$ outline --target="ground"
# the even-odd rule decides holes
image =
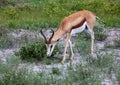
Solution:
[[[18,43],[21,43],[17,41],[22,36],[26,36],[31,38],[32,39],[37,39],[35,38],[42,39],[42,36],[38,33],[40,32],[31,31],[22,29],[20,30],[15,30],[11,32],[10,31],[8,35],[12,37],[14,42],[16,42],[13,46],[6,49],[0,49],[0,58],[4,64],[5,62],[6,64],[6,59],[7,57],[11,57],[14,56],[14,52],[17,50],[19,50],[18,45],[22,45]],[[52,69],[54,67],[58,68],[62,70],[64,69],[65,70],[68,66],[68,65],[72,64],[73,67],[76,68],[76,66],[78,63],[82,63],[82,65],[86,64],[86,63],[83,59],[80,53],[79,52],[75,52],[74,58],[72,62],[70,62],[68,61],[63,64],[60,63],[60,62],[53,65],[49,65],[41,64],[40,62],[34,63],[30,63],[28,66],[28,67],[30,70],[32,66],[32,70],[35,71],[45,71],[47,75],[48,74],[49,74],[51,70],[49,69]],[[96,41],[95,39],[95,45],[94,50],[95,48],[94,57],[97,58],[96,56],[99,51],[100,51],[100,53],[104,55],[105,53],[103,49],[107,47],[105,46],[111,46],[115,43],[113,41],[118,37],[120,37],[119,34],[120,36],[120,28],[112,28],[114,29],[110,29],[107,33],[107,38],[103,41]],[[111,80],[115,80],[114,83],[115,81],[114,85],[119,85],[116,79],[116,76],[114,72],[112,73],[110,74],[112,74],[112,78],[111,79],[107,77],[103,79],[102,80],[102,85],[113,85],[113,81]],[[120,61],[120,48],[110,48],[106,51],[108,54],[112,54],[114,50],[114,54],[113,54],[116,58],[117,59]],[[24,62],[18,65],[19,67],[17,68],[21,68],[27,64]],[[58,54],[55,57],[59,55],[61,58],[62,60],[62,55]],[[68,54],[67,57],[68,59]],[[63,74],[64,76],[64,71]]]

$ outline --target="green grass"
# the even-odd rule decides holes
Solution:
[[[77,70],[72,70],[74,69],[70,67],[68,70],[68,75],[69,73],[68,80],[70,80],[70,83],[73,84],[73,81],[75,85],[79,84],[80,85],[101,85],[101,81],[97,78],[94,76],[94,72],[93,67],[91,71],[91,68],[87,67],[87,65],[82,66],[84,65],[81,64],[78,64],[77,68],[75,69]]]
[[[120,68],[118,68],[116,72],[117,79],[120,84]]]
[[[93,75],[93,72],[89,71],[89,69],[84,69],[84,67],[80,65],[78,67],[76,71],[75,72],[73,68],[69,69],[68,70],[68,74],[63,74],[62,75],[63,71],[64,70],[60,71],[59,68],[54,67],[50,70],[52,70],[52,73],[49,74],[49,75],[44,72],[33,72],[32,70],[28,70],[27,67],[27,66],[18,69],[17,66],[21,63],[20,58],[16,56],[11,56],[13,57],[8,58],[6,63],[8,64],[3,64],[0,60],[0,84],[3,85],[41,85],[56,84],[65,85],[72,84],[87,85],[85,84],[90,85],[95,84],[100,85],[100,81],[99,79],[95,79]],[[61,77],[60,79],[58,78]],[[70,76],[67,76],[68,75]]]
[[[119,20],[120,12],[119,13],[120,5],[120,1],[118,0],[105,0],[107,1],[101,0],[78,0],[47,0],[20,0],[22,1],[18,2],[15,0],[11,0],[10,3],[6,3],[4,4],[0,3],[0,28],[2,28],[0,32],[0,40],[1,44],[0,47],[1,48],[9,47],[11,43],[15,43],[6,35],[10,31],[6,29],[17,29],[15,28],[32,29],[44,28],[53,27],[57,27],[60,23],[62,19],[70,14],[79,10],[86,9],[92,11],[103,20],[104,20],[107,26],[118,27],[120,27],[120,18]],[[76,47],[74,48],[75,52],[78,51],[82,56],[82,60],[80,60],[80,64],[75,65],[74,69],[71,64],[67,66],[67,71],[66,73],[63,67],[61,71],[61,69],[54,67],[51,69],[51,73],[49,75],[44,72],[34,72],[31,70],[27,70],[27,66],[18,69],[19,64],[23,63],[23,60],[19,57],[21,56],[8,56],[6,63],[3,63],[0,59],[0,85],[50,85],[48,84],[55,85],[73,85],[71,84],[80,85],[101,85],[101,80],[112,75],[111,72],[115,72],[118,82],[120,82],[120,77],[119,60],[117,60],[118,62],[117,64],[114,55],[110,54],[102,55],[102,54],[98,52],[96,56],[97,56],[97,59],[89,58],[91,57],[87,56],[89,54],[90,42],[90,37],[83,33],[81,33],[77,39]],[[95,28],[99,30],[95,30],[94,29],[97,40],[105,40],[106,36],[104,32],[98,29],[102,29],[101,27],[97,27]],[[16,43],[22,43],[28,44],[26,43],[31,42],[31,40],[26,40],[27,36],[24,36],[19,39],[21,40]],[[57,62],[58,64],[59,60],[54,60],[46,59],[42,61],[42,62],[47,65],[51,64],[52,66],[51,62]],[[116,45],[117,47],[119,44],[119,40],[115,41]],[[102,76],[102,78],[100,78],[100,76],[106,74],[106,76]],[[34,47],[39,49],[40,46],[39,46]],[[14,4],[14,7],[9,6]],[[86,62],[84,65],[82,61]],[[32,38],[33,42],[37,40],[35,39],[34,41]],[[30,49],[34,49],[32,46]],[[34,54],[39,54],[39,52],[38,52]],[[21,5],[19,7],[19,4],[23,4]],[[106,50],[104,50],[105,52],[106,54]],[[29,43],[28,48],[30,45]],[[31,55],[30,52],[29,55]],[[25,54],[24,57],[26,57]],[[5,0],[8,1],[10,0]]]
[[[59,69],[60,68],[57,68],[53,67],[52,70],[52,74],[60,75],[61,73]]]
[[[116,37],[113,41],[114,44],[110,45],[111,44],[106,45],[106,48],[113,48],[111,49],[115,48],[113,49],[119,49],[120,47],[120,36],[119,38],[120,35],[116,35]]]
[[[119,13],[120,5],[120,1],[118,0],[117,1],[111,0],[105,0],[107,1],[99,0],[93,0],[85,1],[87,0],[82,1],[72,0],[65,0],[67,1],[61,0],[48,0],[50,1],[42,0],[33,0],[35,1],[29,0],[23,0],[19,2],[17,1],[11,2],[15,4],[15,6],[13,7],[9,5],[1,6],[0,7],[0,25],[4,25],[3,24],[7,25],[11,28],[24,28],[29,27],[32,29],[34,29],[40,27],[58,27],[58,26],[63,18],[66,16],[67,16],[70,14],[80,10],[85,9],[89,10],[93,12],[103,20],[104,20],[107,26],[111,26],[118,27],[120,26],[120,18],[119,20],[120,12]]]
[[[120,35],[117,35],[117,37],[114,41],[114,45],[116,48],[120,48]]]
[[[29,65],[25,65],[24,67],[20,68],[17,67],[23,62],[20,57],[16,56],[9,56],[6,61],[6,64],[4,64],[0,59],[0,84],[3,85],[46,85],[50,84],[67,85],[71,84],[80,85],[101,85],[102,78],[103,79],[107,77],[111,78],[110,76],[112,75],[111,72],[115,72],[117,76],[116,77],[119,83],[120,76],[118,75],[120,74],[119,69],[119,60],[116,62],[115,63],[116,60],[114,56],[115,55],[109,54],[103,55],[99,53],[98,53],[97,57],[99,58],[95,59],[89,58],[89,60],[86,58],[88,58],[87,56],[83,56],[83,60],[88,63],[83,64],[81,63],[75,65],[70,63],[67,66],[65,71],[65,68],[58,68],[53,66],[53,68],[51,68],[51,73],[50,71],[49,75],[44,71],[36,72],[32,71],[32,66],[31,69]],[[101,77],[100,79],[100,75],[102,75]],[[106,76],[103,75],[106,74]],[[29,70],[27,69],[30,68]],[[82,61],[81,59],[80,61]]]
[[[12,46],[12,40],[8,34],[6,34],[10,32],[9,31],[7,28],[1,27],[0,36],[0,43],[3,43],[1,44],[0,45],[0,49],[3,48],[10,48],[8,47]]]

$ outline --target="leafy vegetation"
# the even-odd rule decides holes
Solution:
[[[94,30],[95,36],[95,40],[102,41],[104,41],[107,37],[107,32],[108,28],[106,27],[98,27],[96,26]]]
[[[1,37],[0,39],[0,43],[3,43],[1,44],[0,44],[0,48],[10,48],[12,45],[12,41],[9,36],[5,36],[7,37]]]
[[[11,37],[6,34],[10,31],[8,29],[4,28],[1,27],[0,36],[0,43],[3,43],[1,44],[0,44],[0,48],[9,48],[11,44],[12,47],[12,39],[10,38]]]
[[[34,30],[40,28],[57,27],[60,23],[62,19],[70,14],[80,10],[86,9],[91,11],[93,12],[103,20],[104,20],[106,24],[104,25],[109,26],[119,27],[120,25],[120,21],[119,17],[120,13],[119,11],[120,7],[120,1],[118,0],[84,0],[50,0],[0,0],[0,38],[0,48],[7,48],[10,46],[17,44],[21,45],[22,43],[22,46],[15,56],[7,56],[6,60],[2,59],[3,56],[1,57],[0,62],[0,85],[50,85],[48,84],[55,85],[101,85],[101,83],[106,77],[111,80],[113,79],[109,76],[112,76],[112,72],[114,72],[116,76],[118,82],[120,83],[120,78],[119,59],[116,59],[114,53],[108,54],[107,53],[105,49],[103,53],[102,50],[96,52],[96,58],[91,58],[88,56],[90,45],[90,36],[87,36],[84,32],[77,36],[80,38],[75,39],[74,42],[76,42],[75,48],[73,48],[76,52],[81,54],[82,56],[79,63],[74,64],[67,62],[67,66],[64,67],[66,68],[59,68],[55,67],[54,68],[55,62],[60,62],[60,60],[55,59],[51,60],[47,58],[46,53],[46,48],[44,42],[40,41],[38,42],[37,38],[31,38],[29,39],[27,35],[20,36],[18,40],[11,40],[11,36],[8,35],[9,29],[16,29],[14,28],[21,29],[30,29]],[[40,61],[42,65],[43,63],[47,66],[49,66],[50,65],[54,67],[50,69],[46,71],[45,71],[43,69],[39,69],[43,71],[35,72],[34,73],[33,68],[26,65],[27,62],[24,62],[25,66],[21,66],[21,62],[22,63],[22,65],[24,60],[31,61],[35,61],[33,62]],[[96,40],[100,40],[101,41],[105,40],[107,36],[106,33],[106,27],[103,26],[101,27],[97,26],[96,26],[94,30],[95,32],[95,36]],[[120,46],[119,38],[118,38],[114,40],[115,46],[115,48]],[[57,46],[54,51],[52,56],[54,56],[59,50]],[[98,20],[96,24],[101,24]],[[45,69],[46,70],[46,66]]]
[[[14,56],[8,57],[4,63],[0,59],[0,84],[3,85],[22,85],[20,84],[29,85],[38,85],[55,84],[66,85],[70,84],[89,85],[101,85],[101,83],[102,79],[107,77],[110,78],[111,72],[115,72],[118,81],[119,83],[119,64],[120,64],[118,59],[116,63],[116,60],[113,54],[106,54],[104,55],[100,53],[97,54],[97,59],[91,58],[89,56],[83,56],[81,60],[79,60],[81,63],[75,64],[75,65],[71,63],[67,65],[66,70],[63,68],[58,68],[53,66],[53,68],[45,71],[48,71],[47,73],[44,71],[40,71],[36,72],[33,71],[32,67],[26,65],[21,68],[21,66],[18,66],[23,62],[20,57],[21,56]],[[86,63],[83,63],[82,64],[83,59]],[[48,74],[49,70],[51,71],[48,76]],[[102,75],[105,74],[107,75]],[[89,59],[87,58],[89,57]],[[38,42],[37,43],[38,45]]]
[[[48,75],[43,72],[34,72],[30,70],[27,69],[26,66],[22,68],[17,69],[17,66],[15,65],[19,65],[21,62],[19,57],[12,56],[14,57],[9,58],[7,62],[6,63],[8,64],[3,64],[0,60],[0,84],[3,85],[22,85],[20,84],[29,85],[38,85],[42,84],[40,85],[53,84],[58,84],[62,85],[71,84],[69,83],[74,84],[74,83],[77,84],[90,84],[88,83],[92,84],[97,83],[99,85],[100,85],[100,81],[96,79],[97,80],[94,80],[93,73],[88,70],[84,69],[85,68],[81,66],[79,67],[78,67],[77,71],[73,71],[75,70],[72,68],[68,70],[68,72],[69,76],[65,75],[62,75],[60,70],[59,69],[54,67],[50,70],[52,70],[52,73]],[[62,78],[63,79],[59,79],[58,76]],[[57,75],[52,75],[55,74]],[[74,74],[75,72],[75,76]],[[6,68],[3,68],[4,67]]]
[[[52,69],[52,74],[60,75],[61,73],[59,69],[54,67]]]
[[[102,70],[107,67],[109,68],[106,68],[110,71],[111,68],[113,68],[114,61],[114,57],[113,56],[108,54],[104,55],[99,53],[97,53],[97,59],[94,59],[90,58],[89,60],[89,64],[91,64],[91,66],[95,66],[97,68]],[[106,61],[107,61],[107,62],[106,63]]]
[[[70,84],[71,83],[72,84],[74,80],[75,84],[84,85],[95,85],[93,84],[97,85],[101,85],[101,81],[98,80],[100,79],[95,79],[94,72],[94,71],[89,68],[85,66],[85,67],[80,64],[79,63],[77,70],[73,70],[73,69],[68,71],[69,75],[69,77],[71,80]]]
[[[118,16],[120,15],[119,8],[120,10],[120,1],[118,0],[117,1],[113,0],[105,0],[107,1],[101,0],[88,0],[90,1],[83,0],[85,1],[78,0],[80,1],[74,0],[48,0],[50,1],[42,0],[33,0],[35,1],[29,0],[20,0],[22,1],[16,0],[7,0],[2,3],[6,2],[7,4],[5,5],[1,5],[0,8],[0,25],[2,25],[4,24],[10,27],[11,28],[24,28],[29,27],[30,29],[34,29],[40,27],[57,27],[60,23],[62,19],[70,14],[83,9],[89,10],[93,12],[103,20],[105,21],[107,26],[112,26],[119,27],[120,20]],[[7,3],[8,1],[9,3]]]
[[[28,44],[20,48],[19,52],[15,53],[18,55],[19,55],[22,60],[33,60],[31,59],[35,60],[39,60],[37,61],[45,59],[46,56],[47,58],[46,53],[46,47],[43,41],[38,41],[40,42],[36,42],[34,43]],[[52,56],[56,54],[56,52],[59,52],[59,50],[57,46],[56,46],[52,54]]]
[[[19,68],[19,64],[22,62],[19,56],[14,56],[7,58],[6,64],[3,64],[1,60],[0,61],[0,84],[3,85],[19,85],[23,84],[28,85],[34,85],[34,84],[38,85],[55,84],[66,85],[71,84],[88,85],[101,85],[101,79],[105,78],[105,76],[101,76],[102,78],[99,77],[99,75],[103,75],[105,73],[109,76],[107,76],[108,78],[111,74],[109,73],[112,71],[116,71],[118,82],[119,80],[119,69],[115,70],[120,66],[116,64],[118,63],[114,63],[113,55],[105,56],[104,57],[100,55],[99,54],[98,59],[94,60],[91,59],[85,64],[80,63],[75,65],[75,67],[73,67],[73,64],[68,64],[68,67],[67,65],[66,70],[63,70],[63,68],[59,68],[55,67],[51,68],[51,69],[52,72],[50,72],[49,75],[44,72],[45,71],[35,72],[31,70],[30,69],[33,69],[31,68],[30,67],[29,71],[26,64],[25,67]],[[85,59],[86,59],[86,57],[82,58]],[[112,68],[110,67],[113,66]],[[109,62],[106,62],[107,61]]]

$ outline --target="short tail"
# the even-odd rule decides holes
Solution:
[[[97,16],[96,15],[96,20],[98,20],[102,23],[104,24],[106,23],[102,20]]]

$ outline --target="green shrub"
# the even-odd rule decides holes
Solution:
[[[0,6],[4,6],[11,5],[15,5],[17,1],[20,1],[18,0],[0,0]]]
[[[2,82],[0,81],[0,83],[1,85],[38,85],[38,84],[36,84],[36,81],[34,79],[36,79],[37,80],[37,78],[35,77],[35,75],[33,75],[33,73],[29,71],[26,68],[22,68],[23,69],[15,70],[13,71],[13,70],[9,72],[4,73],[4,76]],[[35,84],[33,84],[34,82]],[[37,81],[38,82],[38,81]]]
[[[0,44],[0,48],[8,48],[13,46],[12,39],[8,36],[2,36],[4,37],[0,37],[0,43],[3,43],[1,44]]]
[[[4,9],[4,14],[6,15],[11,19],[16,19],[14,18],[18,17],[19,13],[18,14],[18,10],[13,7],[8,7]]]
[[[2,5],[3,6],[9,4],[9,1],[7,0],[0,0],[0,7]]]
[[[95,70],[91,70],[89,67],[88,69],[86,64],[86,66],[82,66],[80,63],[77,67],[77,68],[75,71],[73,68],[69,70],[68,71],[68,75],[69,73],[68,80],[69,78],[71,83],[75,82],[75,85],[101,85],[100,82],[102,81],[100,81],[94,77],[94,72],[93,71]]]
[[[0,26],[0,38],[5,35],[6,36],[9,31],[8,29],[3,26]]]
[[[59,69],[60,68],[57,68],[53,67],[52,70],[52,74],[60,75],[61,73]]]
[[[4,27],[1,27],[0,32],[0,43],[3,43],[1,44],[0,44],[0,48],[7,48],[11,46],[12,46],[12,39],[10,38],[11,37],[6,34],[9,33],[9,30]]]
[[[100,52],[98,52],[97,55],[97,59],[92,59],[91,57],[88,63],[89,63],[89,64],[102,69],[102,68],[106,68],[107,67],[112,68],[112,65],[114,61],[114,56],[113,58],[112,54],[108,54],[104,55],[105,54],[100,54]]]
[[[19,52],[15,53],[21,57],[21,59],[26,60],[43,60],[46,56],[47,58],[46,53],[46,47],[44,42],[42,41],[38,41],[40,42],[36,42],[34,43],[28,44],[20,48]],[[59,50],[57,46],[56,46],[52,54],[52,56],[56,54],[56,52],[59,52]]]
[[[95,27],[94,30],[95,36],[95,40],[102,41],[104,41],[107,37],[106,30],[107,32],[106,28],[102,27]]]
[[[107,37],[107,35],[103,33],[98,33],[97,35],[96,33],[95,39],[99,41],[102,41],[106,39]]]

